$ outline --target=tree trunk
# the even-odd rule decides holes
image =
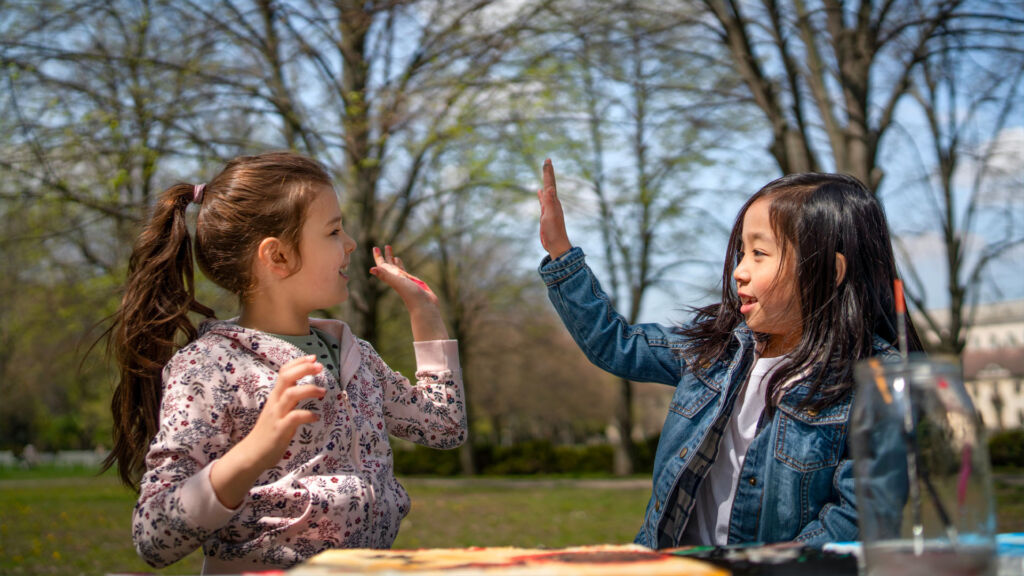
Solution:
[[[631,437],[633,425],[632,408],[632,382],[621,378],[620,383],[620,401],[616,403],[616,410],[614,416],[614,424],[618,429],[619,433],[613,444],[613,473],[618,476],[624,476],[632,474],[635,469],[635,451]]]

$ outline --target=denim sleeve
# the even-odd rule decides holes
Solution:
[[[591,362],[614,375],[633,381],[652,382],[676,385],[681,377],[681,362],[677,352],[683,340],[667,328],[657,324],[631,324],[616,311],[587,264],[582,249],[574,247],[555,261],[546,256],[538,270],[548,289],[548,296],[571,335]]]

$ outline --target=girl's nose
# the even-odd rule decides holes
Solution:
[[[734,269],[733,274],[734,279],[738,282],[745,282],[749,280],[749,274],[746,268],[743,264],[742,258]]]
[[[344,245],[345,253],[350,254],[356,249],[357,245],[356,241],[350,236],[346,234],[346,239]]]

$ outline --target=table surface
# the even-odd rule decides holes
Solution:
[[[683,576],[687,574],[730,574],[737,576],[858,576],[860,543],[851,542],[826,545],[823,550],[792,543],[725,546],[698,546],[654,551],[634,545],[601,545],[558,549],[484,548],[363,551],[372,560],[358,565],[350,563],[352,556],[344,551],[328,551],[289,571],[288,576],[318,576],[340,574],[412,575],[441,574],[490,576],[548,574],[612,574],[607,563],[618,558],[617,571],[625,576],[624,566],[636,568],[627,573],[645,574],[671,573]],[[1024,576],[1024,533],[998,534],[999,576]],[[563,560],[574,554],[581,555],[567,564],[543,564],[538,561],[519,560],[504,565],[502,560],[517,555],[522,558],[557,558]],[[647,556],[667,559],[655,571]],[[436,564],[438,557],[450,564]],[[425,551],[418,561],[415,555]],[[395,564],[398,558],[405,564]]]

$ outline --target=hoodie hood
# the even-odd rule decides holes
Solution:
[[[224,320],[209,319],[199,325],[199,337],[209,334],[220,336],[233,341],[232,346],[244,349],[267,362],[274,370],[279,370],[284,363],[304,355],[303,351],[297,347],[265,332],[240,326],[236,318]],[[352,378],[360,365],[360,354],[357,340],[347,324],[339,320],[310,318],[310,325],[335,337],[339,343],[339,381],[344,384]]]

